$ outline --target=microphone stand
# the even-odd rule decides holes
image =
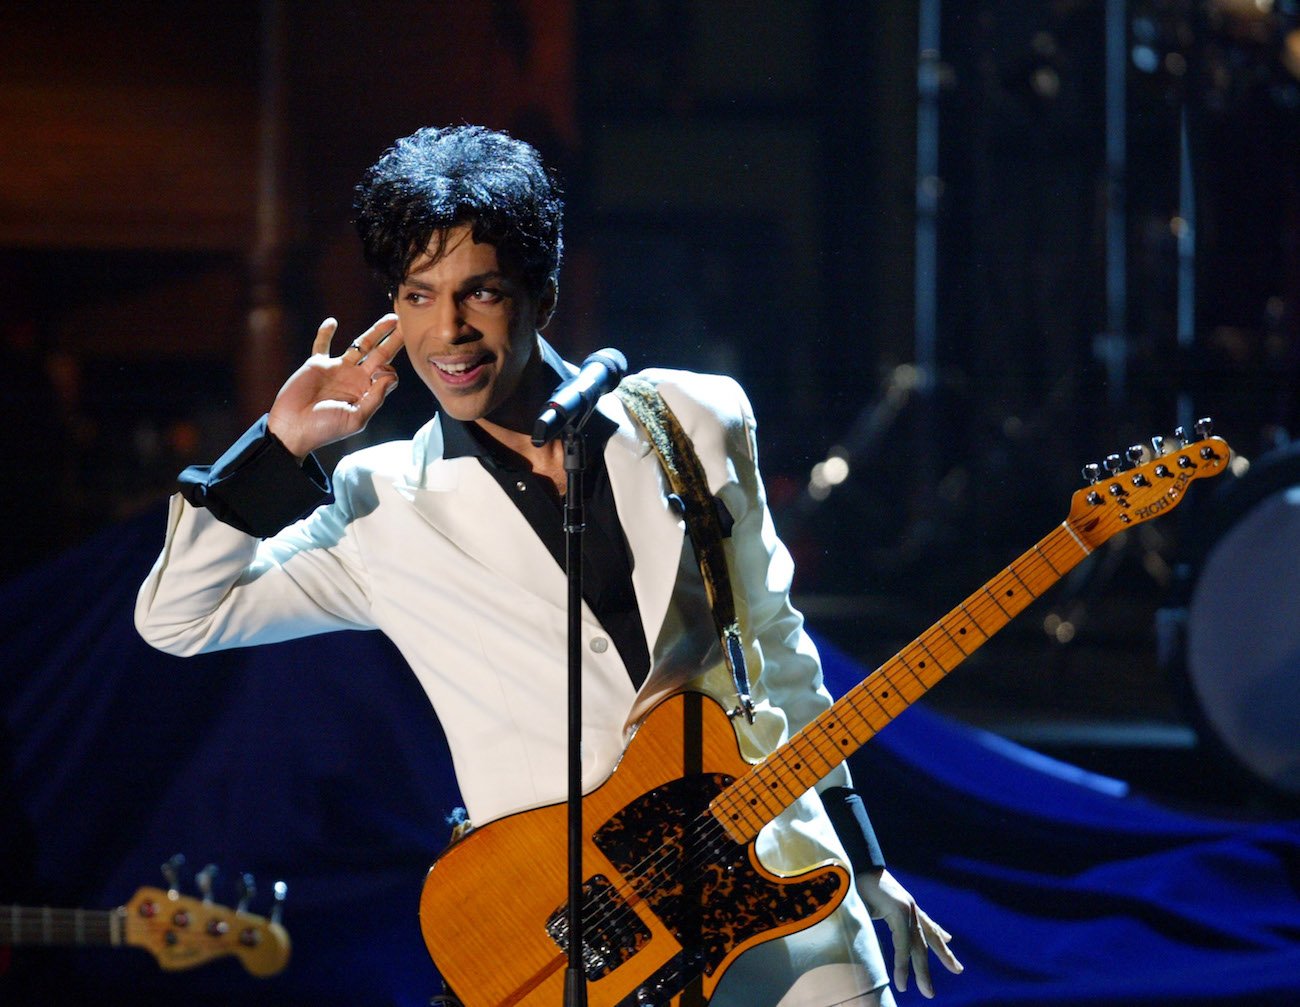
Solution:
[[[585,527],[584,474],[587,468],[586,438],[579,423],[564,428],[564,466],[567,478],[563,528],[566,536],[566,569],[568,588],[568,875],[569,882],[568,923],[569,944],[565,988],[565,1007],[587,1007],[583,911],[584,902],[582,849],[584,840],[582,802],[582,764],[581,743],[582,721],[582,544]]]
[[[628,363],[622,352],[606,348],[590,355],[581,367],[555,391],[534,425],[531,443],[540,448],[562,430],[566,479],[564,526],[566,542],[568,669],[568,963],[565,979],[565,1007],[587,1007],[587,993],[583,912],[584,904],[582,849],[584,842],[582,806],[582,541],[586,523],[583,478],[588,462],[584,428],[601,394],[613,390],[626,372]]]

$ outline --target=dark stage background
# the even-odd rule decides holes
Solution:
[[[267,404],[327,313],[353,333],[385,309],[350,230],[351,186],[392,140],[428,123],[481,122],[531,140],[567,180],[569,217],[559,313],[547,335],[571,358],[614,344],[633,362],[729,372],[752,394],[773,510],[798,563],[796,593],[843,684],[884,659],[1065,517],[1083,465],[1206,415],[1237,452],[1235,472],[1101,550],[861,755],[892,860],[967,950],[967,976],[941,983],[945,1001],[965,1003],[1294,1003],[1297,770],[1300,596],[1291,571],[1300,397],[1300,17],[1295,0],[873,0],[529,0],[201,4],[10,5],[0,16],[0,348],[11,378],[1,402],[0,498],[7,511],[0,736],[4,902],[108,908],[127,899],[174,851],[224,866],[218,901],[233,902],[233,872],[255,868],[263,891],[284,876],[295,964],[278,980],[252,981],[230,961],[167,977],[137,952],[15,952],[0,979],[0,1002],[56,1004],[133,989],[139,1002],[423,1003],[435,988],[413,918],[420,877],[443,838],[450,795],[436,723],[382,640],[349,640],[365,676],[328,661],[320,643],[180,663],[150,653],[129,630],[129,602],[162,537],[161,502],[183,464],[211,460]],[[406,380],[362,441],[405,436],[427,417],[428,393]],[[1085,773],[1067,785],[1059,763],[1024,764],[1031,749]],[[1242,679],[1217,692],[1194,678],[1195,669]]]

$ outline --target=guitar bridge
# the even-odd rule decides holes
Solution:
[[[608,879],[602,875],[595,875],[583,884],[583,962],[588,979],[599,979],[627,961],[650,941],[651,933]],[[546,923],[546,932],[565,954],[569,954],[570,936],[569,908],[567,903],[554,912]]]

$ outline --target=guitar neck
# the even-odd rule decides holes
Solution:
[[[51,946],[122,945],[126,913],[123,909],[105,910],[67,909],[10,905],[0,907],[0,945],[17,946],[45,945]]]
[[[921,697],[1091,552],[1067,520],[904,648],[714,799],[711,812],[737,842],[752,842],[761,828]]]

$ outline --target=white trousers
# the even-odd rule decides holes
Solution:
[[[861,986],[861,970],[858,966],[839,964],[829,964],[814,969],[800,976],[779,1002],[777,1007],[896,1007],[890,986],[886,985],[866,993],[859,993]]]

